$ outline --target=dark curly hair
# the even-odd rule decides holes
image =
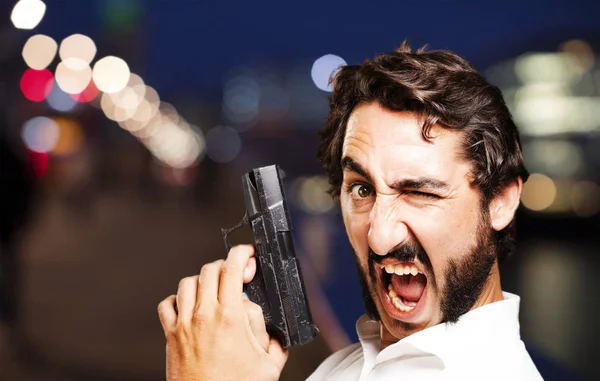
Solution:
[[[508,185],[520,177],[525,182],[529,175],[524,165],[519,134],[499,89],[492,85],[463,58],[453,52],[441,50],[427,51],[426,46],[414,52],[406,39],[395,52],[381,54],[372,60],[368,59],[361,64],[342,67],[332,80],[333,90],[329,101],[330,111],[320,135],[318,158],[328,174],[331,194],[336,198],[340,194],[342,179],[341,157],[347,122],[352,112],[358,105],[376,102],[385,108],[395,111],[411,111],[421,115],[423,122],[422,135],[425,140],[431,140],[431,128],[435,125],[449,129],[462,131],[463,135],[461,157],[472,164],[472,185],[477,187],[481,193],[482,206],[487,207],[492,199]],[[496,236],[500,260],[514,250],[514,221]]]

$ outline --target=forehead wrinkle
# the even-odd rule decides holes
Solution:
[[[348,135],[343,147],[342,158],[342,171],[359,174],[371,183],[379,183],[379,187],[383,189],[393,190],[398,182],[409,180],[417,181],[423,178],[429,178],[443,181],[447,181],[444,179],[438,179],[438,176],[431,172],[434,168],[438,168],[438,164],[428,166],[425,171],[422,165],[423,163],[422,155],[411,155],[410,153],[383,157],[379,158],[375,149],[375,145],[371,143],[371,136],[366,132],[355,130],[353,134]],[[344,158],[349,158],[362,169],[366,176],[344,164]],[[387,140],[377,146],[377,151],[382,150],[387,150],[391,146],[395,144],[391,141]],[[396,152],[402,150],[406,150],[410,151],[412,147],[399,146],[392,149]]]
[[[343,152],[348,145],[356,145],[357,143],[361,143],[368,146],[373,146],[371,135],[366,129],[362,130],[359,128],[351,128],[349,127],[346,134],[343,145]]]
[[[370,141],[370,135],[366,132],[354,132],[356,133],[347,134],[344,140],[342,148],[342,159],[347,157],[349,158],[363,169],[366,174],[370,174],[370,169],[368,165],[370,160],[369,159],[373,151],[374,146]],[[347,172],[349,169],[342,166],[342,171]],[[353,171],[351,172],[355,173],[357,172]]]
[[[348,119],[347,129],[342,147],[342,157],[349,156],[372,176],[374,181],[380,180],[385,183],[386,187],[392,187],[394,183],[406,179],[416,179],[426,177],[437,179],[448,183],[453,191],[461,187],[457,182],[457,176],[464,177],[462,168],[464,164],[468,165],[464,174],[467,177],[470,172],[470,165],[460,158],[461,147],[460,140],[460,133],[456,131],[450,131],[434,124],[432,130],[432,137],[430,141],[423,139],[421,132],[421,125],[419,117],[409,112],[394,112],[384,109],[380,105],[359,105]],[[451,158],[447,157],[450,152]]]

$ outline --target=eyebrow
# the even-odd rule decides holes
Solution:
[[[420,190],[428,190],[447,191],[451,189],[450,185],[444,181],[432,178],[424,177],[413,179],[404,179],[396,181],[390,186],[392,189],[399,190],[407,189]],[[371,185],[373,182],[367,171],[350,157],[344,157],[341,162],[342,169],[348,170],[356,173],[365,178]]]
[[[370,176],[366,170],[352,159],[352,158],[346,156],[342,159],[341,163],[342,169],[351,171],[356,173],[365,178],[369,183],[373,183],[373,182]]]
[[[394,182],[391,186],[392,189],[399,190],[405,189],[422,190],[444,191],[448,191],[450,189],[450,185],[443,181],[437,179],[429,178],[418,178],[416,179],[405,179]]]

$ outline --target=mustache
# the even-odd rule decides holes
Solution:
[[[430,274],[433,274],[432,266],[428,255],[422,246],[418,243],[408,243],[403,245],[383,256],[375,253],[369,246],[368,262],[379,264],[386,260],[392,259],[401,262],[411,262],[417,259],[425,268]]]

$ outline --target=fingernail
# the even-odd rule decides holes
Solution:
[[[245,279],[249,278],[250,276],[250,270],[249,268],[245,268],[243,275]]]

